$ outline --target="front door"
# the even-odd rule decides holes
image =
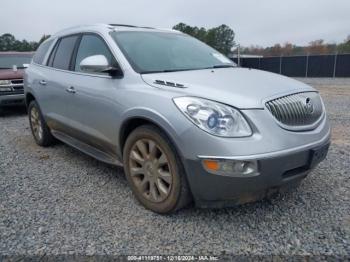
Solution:
[[[114,156],[116,155],[117,147],[117,120],[121,112],[120,105],[117,101],[118,93],[122,79],[113,78],[107,73],[87,73],[81,70],[80,65],[81,61],[88,57],[96,55],[101,55],[105,56],[111,65],[116,63],[114,58],[108,47],[102,38],[98,35],[89,33],[82,36],[79,46],[77,50],[74,65],[74,71],[69,78],[71,85],[70,97],[67,101],[69,104],[69,116],[73,129],[76,130],[74,137],[83,142]]]

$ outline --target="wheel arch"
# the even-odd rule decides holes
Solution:
[[[174,134],[175,133],[170,130],[171,129],[171,125],[164,120],[160,121],[150,117],[144,116],[133,116],[126,119],[125,119],[121,125],[119,133],[119,142],[120,154],[122,157],[123,153],[123,149],[128,136],[137,128],[143,125],[152,125],[156,127],[162,131],[168,138],[172,143],[172,144],[175,148],[180,158],[182,158],[182,155],[175,141],[176,138]]]
[[[27,94],[26,92],[25,101],[25,102],[27,109],[29,105],[32,101],[36,100],[36,99],[32,93],[28,92]]]

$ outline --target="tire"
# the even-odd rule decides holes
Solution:
[[[34,99],[29,105],[28,110],[28,114],[30,126],[33,136],[36,142],[39,146],[46,147],[53,145],[55,141],[55,139],[52,135],[49,128],[46,123],[43,117],[39,107],[36,101]]]
[[[123,152],[123,161],[126,177],[134,195],[143,206],[157,213],[164,214],[168,214],[176,211],[188,205],[192,199],[186,177],[185,172],[180,159],[173,145],[166,135],[158,128],[152,125],[144,125],[135,129],[128,137],[125,144]]]

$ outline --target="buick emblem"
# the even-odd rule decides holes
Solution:
[[[314,106],[312,101],[311,98],[307,97],[305,101],[305,105],[304,106],[307,114],[312,114],[314,110]]]

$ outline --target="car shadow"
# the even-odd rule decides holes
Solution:
[[[54,147],[58,148],[63,149],[67,157],[71,159],[75,158],[76,160],[84,162],[88,166],[93,169],[102,169],[108,172],[109,174],[109,171],[114,173],[116,177],[117,178],[121,177],[125,182],[126,180],[124,173],[123,167],[121,166],[109,164],[96,159],[93,157],[84,153],[77,149],[58,140],[55,143]]]
[[[231,217],[233,216],[242,218],[256,214],[257,210],[264,216],[275,211],[274,209],[288,208],[291,202],[298,201],[298,188],[291,188],[283,192],[279,192],[263,199],[253,202],[240,205],[220,208],[196,208],[193,203],[187,207],[169,215],[162,215],[163,219],[169,220],[178,219],[186,221],[186,217],[202,217],[203,219],[207,219],[224,216]],[[104,186],[111,185],[117,187],[114,192],[118,192],[123,191],[126,187],[131,191],[124,173],[123,167],[111,165],[100,161],[70,146],[59,141],[52,147],[40,150],[48,153],[53,149],[60,151],[60,155],[64,156],[74,162],[85,167],[89,171],[89,175],[94,176],[97,181],[101,181],[97,186]],[[150,216],[156,216],[159,214],[156,214],[151,211],[144,209],[136,199],[132,200],[139,210]],[[103,172],[98,172],[99,170]]]
[[[0,117],[4,118],[9,117],[23,116],[27,114],[27,111],[25,107],[23,106],[14,106],[12,107],[4,107],[0,109]]]
[[[282,192],[277,192],[274,194],[257,201],[249,203],[220,208],[201,208],[195,207],[194,203],[172,214],[165,215],[163,219],[169,219],[171,220],[175,218],[180,219],[185,219],[186,216],[206,217],[219,216],[249,216],[255,213],[258,208],[263,213],[267,213],[272,212],[278,206],[283,205],[283,202],[290,200],[296,197],[299,188],[291,188]],[[101,170],[105,171],[101,173],[93,172],[93,176],[103,176],[102,179],[106,179],[108,183],[112,183],[118,187],[129,187],[124,172],[123,167],[119,166],[115,166],[102,162],[75,149],[63,143],[59,143],[56,147],[64,148],[65,154],[71,159],[75,158],[75,159],[83,162],[92,170]],[[144,209],[143,212],[147,212],[149,216],[158,215],[151,211]],[[142,210],[143,208],[139,202],[134,199],[133,202]]]

